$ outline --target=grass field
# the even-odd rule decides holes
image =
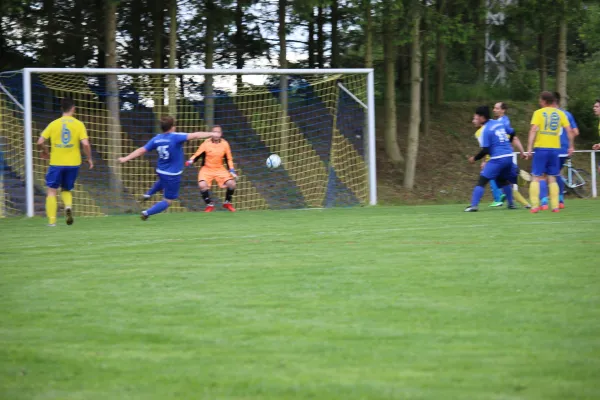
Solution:
[[[71,227],[46,228],[44,220],[0,220],[0,399],[572,399],[600,399],[600,201],[571,201],[564,213],[531,215],[524,210],[489,210],[465,215],[461,206],[386,207],[299,211],[159,215],[144,223],[132,216],[80,219]]]

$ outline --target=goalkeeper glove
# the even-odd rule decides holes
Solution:
[[[185,165],[187,167],[193,165],[194,161],[195,160],[191,159],[187,161],[186,160]]]
[[[232,167],[229,171],[231,175],[232,175],[235,180],[238,176],[233,168]]]

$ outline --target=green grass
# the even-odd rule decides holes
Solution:
[[[133,217],[79,218],[72,227],[46,228],[44,220],[0,220],[0,399],[284,399],[600,399],[600,201],[571,201],[568,208],[559,214],[491,209],[467,215],[460,206],[393,207],[298,211],[159,215],[144,223]]]

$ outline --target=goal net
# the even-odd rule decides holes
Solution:
[[[73,193],[75,214],[86,216],[138,213],[141,208],[139,200],[155,181],[156,155],[150,154],[123,165],[117,164],[117,158],[142,146],[159,131],[158,122],[162,115],[174,115],[178,132],[208,131],[215,125],[221,125],[225,139],[230,143],[238,177],[234,205],[240,210],[280,209],[349,206],[374,203],[374,181],[370,184],[367,152],[369,133],[375,135],[369,120],[368,71],[322,71],[307,73],[299,70],[283,75],[260,75],[251,71],[236,75],[229,71],[206,71],[202,74],[184,70],[167,70],[156,73],[140,70],[126,70],[112,75],[110,70],[81,70],[37,69],[0,74],[0,216],[43,214],[47,161],[42,159],[34,144],[47,124],[61,115],[60,100],[67,97],[75,101],[77,118],[86,124],[96,168],[89,170],[84,162]],[[184,169],[179,200],[168,211],[175,212],[200,210],[204,205],[197,184],[197,167]],[[265,166],[269,154],[278,154],[282,160],[281,167],[270,170]],[[185,146],[186,158],[192,155],[202,141],[190,141]],[[223,190],[213,186],[214,199],[217,204],[224,199]]]

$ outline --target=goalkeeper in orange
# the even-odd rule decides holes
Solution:
[[[223,207],[231,212],[236,211],[232,204],[232,198],[236,188],[236,181],[237,175],[235,171],[230,147],[229,143],[220,136],[222,134],[222,128],[217,125],[213,127],[212,132],[218,132],[219,136],[215,136],[203,142],[195,153],[184,165],[189,166],[199,159],[201,160],[201,166],[198,176],[198,183],[202,197],[206,204],[205,212],[212,212],[215,208],[211,198],[209,190],[214,179],[221,188],[226,188],[226,195]]]

